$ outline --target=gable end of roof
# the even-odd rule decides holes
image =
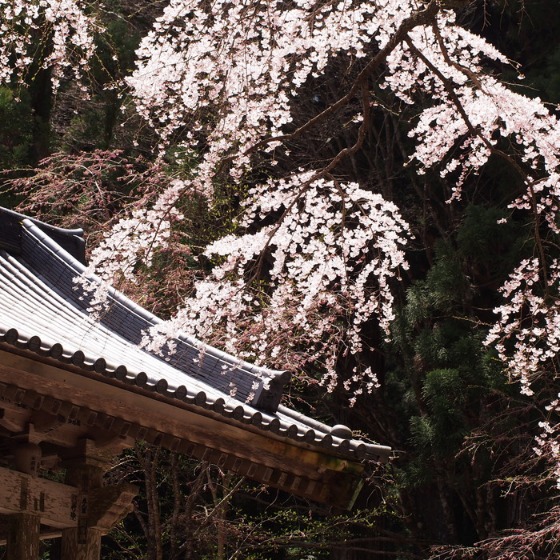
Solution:
[[[22,243],[23,221],[26,220],[34,224],[79,262],[85,265],[85,241],[83,237],[83,230],[79,228],[73,229],[67,229],[55,227],[35,219],[30,218],[14,211],[0,207],[0,247],[8,251],[13,254],[20,254],[22,250]]]

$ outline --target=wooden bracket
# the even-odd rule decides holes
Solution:
[[[133,506],[132,502],[138,493],[138,488],[131,484],[120,484],[96,489],[90,492],[89,496],[88,521],[88,526],[99,529],[105,534],[129,513],[133,510]]]

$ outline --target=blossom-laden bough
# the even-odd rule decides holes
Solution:
[[[555,236],[558,232],[558,180],[560,135],[557,117],[538,99],[532,99],[503,84],[492,70],[510,62],[489,43],[458,25],[454,13],[441,2],[343,0],[339,2],[295,0],[289,3],[270,0],[216,1],[172,0],[139,47],[136,71],[127,79],[138,111],[160,135],[162,149],[177,138],[198,163],[182,188],[212,197],[214,186],[225,182],[242,187],[251,184],[239,222],[239,234],[227,236],[208,247],[206,253],[222,259],[209,276],[197,284],[196,293],[170,324],[170,329],[182,327],[254,360],[301,364],[323,357],[323,382],[332,389],[337,383],[337,359],[345,352],[355,356],[355,378],[345,385],[354,392],[375,386],[375,375],[363,361],[362,325],[375,316],[388,334],[392,315],[391,281],[405,265],[404,251],[408,228],[392,203],[337,174],[340,163],[361,148],[376,105],[371,80],[408,105],[422,97],[423,107],[409,133],[416,142],[410,165],[417,161],[420,173],[436,168],[455,185],[451,199],[460,199],[466,178],[481,169],[493,155],[504,159],[518,175],[525,188],[511,202],[511,208],[531,213],[535,231],[535,258],[523,262],[511,277],[517,288],[504,287],[505,304],[488,342],[497,341],[500,355],[527,393],[533,376],[556,375],[549,365],[556,360],[558,313],[550,303],[558,288],[543,225]],[[327,160],[289,169],[290,146],[342,111],[350,111],[355,141]],[[303,122],[296,118],[298,94],[342,56],[359,66],[342,97]],[[540,298],[533,331],[521,322],[514,308],[522,298]],[[132,216],[115,227],[114,236],[120,236],[126,227],[154,231],[147,213]],[[107,238],[116,262],[132,263],[121,253],[128,248]],[[515,341],[516,352],[506,352],[508,338]],[[108,266],[107,252],[99,266]]]

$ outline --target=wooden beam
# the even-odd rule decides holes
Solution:
[[[88,526],[101,528],[105,532],[107,532],[133,510],[133,500],[138,493],[138,489],[135,485],[125,483],[117,485],[107,486],[95,489],[90,492],[89,498],[88,521]]]
[[[44,524],[56,528],[62,528],[76,526],[77,522],[77,515],[78,493],[77,489],[63,484],[0,467],[0,514],[6,514],[11,515],[24,513],[39,516]]]
[[[46,410],[40,409],[31,409],[23,404],[11,402],[6,400],[0,401],[0,405],[3,415],[0,421],[0,426],[13,434],[12,438],[14,441],[18,439],[37,444],[47,442],[55,446],[63,448],[73,448],[80,439],[95,436],[108,453],[114,455],[133,444],[131,438],[121,437],[100,427],[101,419],[93,425],[89,425],[85,422],[72,420],[64,416],[60,410],[54,415],[49,409],[62,409],[64,403],[58,399],[49,399],[42,399],[41,404]],[[86,416],[80,407],[78,416]]]
[[[0,546],[7,546],[8,524],[10,516],[0,516]],[[50,529],[42,527],[40,533],[39,537],[41,541],[45,540],[49,540],[61,537],[62,533],[62,529]]]
[[[269,432],[265,432],[209,411],[176,401],[172,404],[160,395],[146,392],[133,386],[123,386],[115,381],[96,374],[87,375],[81,372],[67,371],[55,366],[5,351],[0,351],[0,381],[19,385],[22,389],[33,390],[56,399],[70,399],[76,406],[107,414],[133,424],[141,423],[144,427],[177,437],[273,468],[284,470],[288,468],[296,475],[318,480],[328,470],[360,475],[364,468],[360,463],[338,458],[328,453],[321,452],[317,447],[306,442],[297,442]],[[20,375],[23,370],[30,375]]]
[[[93,488],[88,491],[72,486],[25,474],[0,467],[0,514],[15,516],[22,514],[36,516],[43,525],[56,529],[77,529],[80,524],[106,533],[131,510],[133,499],[137,493],[137,488],[130,484]]]
[[[81,440],[95,437],[95,446],[97,454],[110,464],[121,451],[134,445],[134,440],[130,437],[117,434],[106,429],[108,416],[96,413],[94,426],[81,421],[75,422],[59,414],[53,414],[51,410],[65,408],[62,401],[50,397],[40,398],[41,406],[47,409],[30,409],[23,404],[10,402],[6,400],[0,401],[2,416],[0,420],[4,420],[4,428],[10,432],[0,437],[5,459],[9,458],[13,461],[16,448],[23,443],[40,445],[42,450],[41,467],[53,470],[62,458],[66,458],[70,454],[64,450],[78,449]],[[90,411],[79,408],[78,416],[87,418],[91,417]],[[0,383],[0,394],[8,392],[13,386]],[[111,425],[116,423],[111,419]],[[20,391],[20,395],[27,391]]]
[[[94,442],[88,439],[82,439],[70,452],[70,456],[64,462],[67,469],[66,476],[66,482],[77,487],[80,492],[78,511],[78,527],[62,530],[61,560],[99,560],[100,554],[102,532],[94,527],[91,519],[93,492],[97,492],[102,489],[105,462],[97,456]],[[113,504],[108,501],[117,495],[110,495],[108,500],[103,500],[99,508],[104,510]]]
[[[1,403],[2,411],[2,416],[0,419],[0,427],[1,427],[10,432],[18,432],[24,429],[29,420],[30,412],[22,407],[16,407],[5,401]]]

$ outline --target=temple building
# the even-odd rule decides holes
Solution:
[[[347,426],[328,426],[282,405],[282,395],[291,374],[255,366],[182,334],[167,344],[174,349],[160,356],[139,346],[144,333],[161,321],[116,290],[110,290],[102,310],[92,314],[91,305],[99,279],[86,273],[83,231],[56,228],[5,209],[0,210],[0,544],[7,544],[8,560],[38,560],[40,538],[62,538],[62,560],[98,560],[101,536],[129,512],[137,490],[131,485],[104,486],[103,474],[121,451],[143,441],[197,458],[298,496],[346,509],[351,507],[361,487],[366,462],[388,460],[391,448],[356,440]],[[66,474],[64,482],[55,482],[42,475],[59,469]]]

